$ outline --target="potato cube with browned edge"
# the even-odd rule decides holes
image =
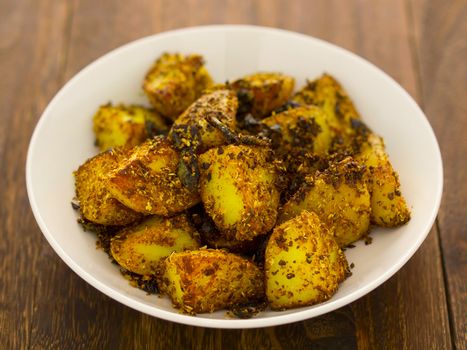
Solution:
[[[190,190],[184,187],[177,175],[177,168],[180,156],[166,137],[156,137],[146,141],[142,144],[133,148],[128,157],[121,161],[118,167],[109,175],[109,190],[113,196],[126,206],[138,212],[146,214],[155,214],[163,216],[169,216],[183,211],[199,202],[199,196],[196,190]]]
[[[258,118],[263,118],[269,116],[271,112],[280,107],[288,101],[293,92],[295,81],[293,77],[278,73],[261,72],[245,76],[233,82],[231,86],[241,98],[242,109],[251,113]]]
[[[141,218],[142,214],[136,212],[128,208],[115,199],[108,190],[108,176],[118,165],[121,160],[125,157],[125,153],[121,149],[116,149],[101,153],[89,159],[74,172],[76,196],[79,203],[80,214],[86,219],[94,223],[104,225],[121,226],[129,224]]]
[[[240,240],[251,240],[256,236],[267,233],[275,224],[279,202],[279,192],[276,186],[277,176],[276,169],[272,162],[272,151],[267,147],[257,147],[242,145],[229,145],[211,149],[199,157],[200,169],[200,195],[206,211],[220,231],[225,235]]]
[[[328,116],[323,110],[315,106],[304,106],[293,108],[271,116],[261,121],[271,128],[275,128],[280,135],[278,150],[280,154],[287,154],[308,151],[319,155],[323,155],[327,153],[331,144],[333,133]]]
[[[400,189],[400,184],[398,175],[393,168],[385,149],[384,142],[382,138],[374,134],[369,134],[367,140],[361,144],[360,153],[355,157],[365,165],[367,170],[365,176],[371,196],[371,221],[378,226],[389,227],[395,227],[404,224],[410,220],[410,211]]]
[[[185,55],[177,53],[163,53],[156,61],[147,74],[144,81],[143,88],[156,111],[168,118],[174,120],[192,103],[203,93],[201,92],[212,84],[212,80],[204,65],[203,57],[195,54]]]
[[[333,234],[339,246],[343,247],[365,236],[369,230],[371,208],[370,203],[370,196],[364,178],[365,167],[348,157],[340,162],[331,164],[328,169],[306,178],[306,181],[303,185],[283,207],[279,220],[283,222],[296,216],[304,210],[315,212],[323,223],[327,225]]]
[[[252,262],[246,259],[225,251],[209,249],[196,250],[174,253],[163,262],[159,285],[161,291],[170,297],[175,307],[191,314],[211,312],[237,304],[245,303],[264,299],[264,291],[263,272]]]
[[[293,96],[293,100],[301,104],[314,105],[321,107],[332,121],[333,126],[338,129],[349,128],[351,120],[356,119],[360,119],[360,116],[348,94],[337,80],[329,74],[323,74],[322,76],[312,81],[307,82],[307,85],[299,91]]]
[[[266,294],[270,307],[275,310],[281,310],[315,304],[328,300],[337,290],[339,284],[348,276],[348,264],[344,254],[325,225],[320,220],[314,212],[302,211],[299,215],[275,228],[268,242],[265,255],[265,282]]]
[[[100,107],[93,118],[93,128],[96,138],[96,144],[102,151],[117,147],[132,147],[142,143],[149,137],[155,134],[166,132],[168,128],[163,118],[154,111],[141,106],[131,105],[130,106],[120,105],[114,106],[109,103]]]
[[[199,242],[195,239],[197,233],[184,214],[169,218],[165,218],[158,216],[153,216],[134,226],[124,229],[116,234],[111,241],[111,253],[114,259],[124,268],[129,271],[142,275],[156,275],[160,262],[172,253],[181,251],[198,249],[200,246]]]
[[[215,118],[231,130],[235,130],[236,126],[236,114],[238,106],[238,100],[236,94],[231,90],[217,90],[202,96],[186,109],[175,121],[171,129],[169,136],[174,139],[178,137],[178,142],[185,144],[185,147],[192,147],[199,152],[205,151],[210,148],[222,145],[226,143],[225,137],[221,131],[212,124],[209,118]]]

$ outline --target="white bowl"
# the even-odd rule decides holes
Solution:
[[[180,323],[199,326],[221,328],[249,328],[279,325],[314,317],[346,305],[376,288],[400,269],[415,252],[427,235],[435,219],[439,207],[443,181],[441,156],[435,136],[424,114],[405,90],[381,70],[358,56],[326,42],[300,34],[274,29],[249,26],[210,26],[178,30],[147,37],[123,46],[103,56],[82,70],[61,89],[47,107],[37,125],[29,146],[26,171],[28,195],[36,219],[44,235],[58,255],[81,277],[103,293],[128,306],[153,316]],[[314,78],[325,72],[332,74],[341,82],[352,98],[367,124],[377,133],[384,137],[392,163],[400,175],[402,191],[412,210],[413,216],[408,224],[396,229],[373,229],[373,242],[369,247],[358,241],[355,248],[346,250],[347,259],[354,264],[353,275],[344,282],[334,296],[326,303],[281,312],[265,311],[251,319],[230,319],[224,311],[194,316],[184,315],[173,309],[169,299],[147,294],[130,286],[103,251],[95,249],[95,236],[82,230],[76,221],[76,214],[69,203],[74,195],[73,171],[88,158],[98,152],[94,146],[91,119],[98,106],[109,101],[129,103],[148,103],[141,89],[142,79],[154,59],[165,51],[202,54],[206,59],[207,67],[216,81],[220,82],[258,71],[276,71],[295,76],[298,89],[308,79]]]

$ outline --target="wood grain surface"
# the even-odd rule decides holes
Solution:
[[[144,0],[130,1],[0,0],[0,235],[0,348],[13,349],[324,349],[466,349],[467,203],[467,102],[467,5],[465,0],[416,0],[288,1]],[[417,253],[396,275],[371,293],[348,306],[317,318],[284,326],[247,330],[219,330],[179,325],[150,317],[117,303],[96,290],[78,277],[62,262],[45,240],[36,224],[29,206],[24,177],[27,147],[35,125],[48,102],[63,84],[82,68],[101,55],[131,40],[170,29],[196,25],[221,23],[244,23],[277,27],[305,33],[334,43],[365,57],[391,75],[418,101],[432,125],[440,143],[444,163],[445,185],[442,204],[436,224]]]

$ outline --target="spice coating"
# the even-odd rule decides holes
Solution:
[[[245,98],[243,99],[249,107],[249,112],[253,114],[256,117],[263,118],[269,116],[272,111],[286,103],[291,96],[293,92],[295,81],[293,77],[287,76],[280,73],[255,73],[244,77],[233,82],[230,86],[238,93],[242,94]]]
[[[202,249],[171,254],[164,262],[159,284],[161,291],[170,297],[175,307],[182,309],[186,313],[193,314],[213,311],[249,301],[262,299],[264,295],[263,273],[256,265],[248,260],[222,250]]]
[[[193,250],[200,247],[199,243],[194,237],[196,232],[187,219],[185,213],[171,218],[164,218],[157,216],[153,216],[147,219],[135,226],[124,229],[118,232],[111,240],[111,253],[116,262],[129,271],[142,275],[156,275],[160,263],[173,252],[187,250]]]
[[[200,201],[197,191],[192,191],[184,187],[177,175],[177,168],[180,157],[167,138],[163,137],[157,137],[148,140],[142,144],[133,148],[127,158],[120,162],[119,167],[109,175],[109,190],[113,196],[126,206],[138,212],[146,214],[155,214],[163,216],[169,216],[182,211],[194,205]]]
[[[166,132],[168,128],[163,118],[154,111],[140,106],[132,105],[126,106],[121,104],[113,107],[110,103],[100,107],[93,118],[93,130],[96,137],[96,144],[101,151],[118,147],[132,147],[142,143],[153,134]]]
[[[103,225],[127,225],[140,219],[142,215],[128,208],[115,199],[108,190],[108,180],[107,175],[118,166],[119,161],[126,155],[122,150],[114,150],[101,153],[88,160],[74,172],[76,197],[78,199],[80,212],[83,217],[91,222]]]
[[[167,53],[163,53],[156,61],[147,74],[143,84],[143,88],[153,106],[159,113],[168,118],[174,120],[193,102],[201,95],[202,91],[212,84],[212,80],[208,72],[204,66],[204,62],[202,56],[194,54],[185,56],[177,53],[173,54]]]
[[[274,165],[270,163],[271,151],[268,147],[260,147],[230,145],[213,148],[200,156],[200,163],[210,165],[205,169],[201,166],[200,189],[201,198],[207,212],[213,220],[215,224],[222,233],[238,240],[250,240],[259,235],[267,233],[274,225],[276,220],[279,201],[279,192],[275,185],[277,176]]]
[[[352,119],[360,119],[360,116],[352,101],[346,92],[335,78],[328,74],[324,74],[317,79],[312,81],[308,81],[306,86],[296,93],[293,97],[293,101],[303,104],[319,106],[327,113],[332,120],[334,125],[339,130],[343,124],[345,126],[349,126]]]
[[[276,227],[271,235],[266,249],[265,260],[265,280],[266,294],[270,307],[275,310],[281,310],[314,304],[328,300],[337,290],[338,286],[348,275],[348,264],[344,254],[337,244],[326,226],[320,220],[316,214],[305,210],[294,218]]]
[[[238,106],[238,101],[234,92],[230,90],[218,90],[202,96],[186,109],[175,121],[170,132],[169,136],[174,133],[178,133],[177,137],[184,143],[186,147],[190,147],[193,141],[190,133],[182,132],[189,129],[185,126],[191,126],[196,127],[200,136],[200,144],[197,148],[197,151],[201,152],[213,147],[219,146],[225,143],[224,135],[216,128],[209,123],[209,118],[214,117],[231,129],[236,129],[236,114]]]
[[[374,134],[370,134],[365,142],[361,146],[361,152],[356,158],[366,165],[365,180],[371,194],[371,221],[378,226],[387,227],[395,227],[404,224],[410,220],[410,212],[400,190],[400,184],[398,176],[388,158],[382,138]]]
[[[363,177],[365,168],[349,157],[340,162],[332,164],[325,170],[317,173],[312,177],[307,178],[307,181],[298,191],[284,206],[278,221],[283,222],[296,216],[304,210],[315,212],[323,223],[327,225],[334,236],[339,246],[343,247],[359,239],[368,233],[369,228],[371,207],[370,202],[370,196]]]

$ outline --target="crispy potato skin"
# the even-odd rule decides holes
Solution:
[[[143,107],[134,105],[126,106],[121,104],[116,106],[107,104],[100,107],[93,118],[93,128],[96,138],[96,143],[100,150],[103,151],[117,147],[133,147],[145,141],[148,137],[148,126],[151,126],[152,131],[161,132],[169,130],[163,118],[154,111]]]
[[[281,310],[315,304],[328,300],[337,290],[339,283],[346,278],[348,270],[348,264],[344,254],[325,225],[320,220],[316,214],[305,210],[297,216],[275,228],[270,238],[266,249],[265,260],[265,279],[266,295],[272,310]]]
[[[227,236],[239,240],[252,240],[255,236],[267,233],[274,225],[276,220],[279,201],[279,193],[275,185],[277,177],[275,168],[270,162],[271,152],[269,148],[259,147],[229,145],[211,149],[200,156],[200,195],[206,211],[220,231]]]
[[[284,206],[278,221],[283,222],[296,216],[304,210],[312,211],[316,213],[322,222],[330,228],[339,246],[343,247],[359,239],[368,233],[369,228],[371,208],[370,203],[370,195],[364,180],[364,167],[349,157],[336,164],[333,164],[323,172],[317,172],[314,177],[307,178],[307,181]]]
[[[190,128],[196,128],[200,138],[200,145],[197,151],[202,152],[210,148],[225,144],[225,138],[222,132],[209,123],[208,118],[212,117],[216,118],[232,130],[236,130],[236,114],[238,106],[238,100],[236,94],[230,90],[222,89],[224,90],[217,90],[202,96],[186,109],[175,121],[170,132],[169,136],[172,137],[174,132],[179,133],[188,148],[190,142],[193,142],[192,137],[187,131],[190,131]]]
[[[177,53],[173,54],[165,53],[159,57],[146,76],[143,84],[143,88],[155,109],[164,116],[174,120],[192,103],[201,95],[202,91],[212,84],[212,80],[204,65],[202,56],[193,54],[185,56]]]
[[[280,154],[287,154],[308,151],[319,155],[323,155],[327,153],[334,135],[331,129],[327,114],[322,111],[319,107],[313,106],[304,106],[293,108],[266,118],[261,122],[270,127],[279,129],[280,138],[278,150]]]
[[[171,298],[174,306],[188,313],[192,314],[209,312],[228,307],[235,304],[248,302],[264,298],[263,273],[255,264],[236,255],[220,250],[202,249],[171,254],[164,262],[159,284],[161,291]]]
[[[301,104],[313,105],[320,106],[330,117],[336,129],[340,129],[343,126],[349,126],[352,119],[360,119],[360,116],[349,96],[337,80],[332,76],[324,73],[321,77],[313,81],[307,83],[307,85],[293,96],[293,100]]]
[[[116,236],[112,238],[111,245],[111,253],[114,259],[124,268],[129,271],[142,275],[156,275],[160,262],[174,252],[198,249],[200,246],[198,242],[194,237],[197,233],[187,219],[186,215],[182,214],[171,218],[164,218],[157,216],[153,216],[147,219],[135,226],[123,229]]]
[[[96,224],[120,226],[129,224],[136,221],[142,217],[142,215],[126,207],[112,197],[111,193],[108,190],[108,174],[116,168],[119,162],[124,156],[121,150],[114,150],[101,153],[88,160],[74,172],[76,196],[79,202],[81,215],[86,219]]]
[[[399,179],[390,162],[386,152],[383,139],[375,134],[370,134],[365,142],[361,146],[360,152],[355,159],[360,161],[365,165],[367,170],[365,176],[366,182],[371,194],[371,221],[378,226],[389,227],[395,227],[407,223],[410,219],[411,215],[404,198],[401,193]]]
[[[262,118],[269,116],[271,112],[281,106],[289,100],[293,92],[295,81],[293,77],[287,76],[280,73],[255,73],[257,74],[248,75],[233,82],[231,86],[234,90],[241,93],[250,95],[251,99],[251,112],[255,117]]]
[[[177,168],[179,160],[179,156],[169,141],[163,137],[157,137],[148,140],[142,144],[133,148],[131,152],[109,176],[109,190],[113,196],[126,206],[138,212],[146,214],[155,214],[163,216],[169,216],[182,211],[194,205],[200,201],[197,191],[191,191],[184,187],[177,175]]]

